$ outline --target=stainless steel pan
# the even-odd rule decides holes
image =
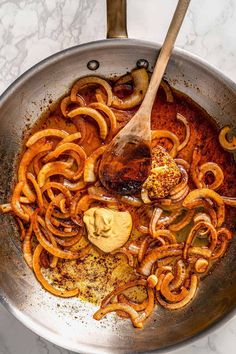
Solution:
[[[92,304],[82,302],[76,298],[64,300],[53,296],[43,290],[22,259],[19,236],[12,216],[1,216],[0,239],[0,298],[5,307],[30,329],[45,338],[65,348],[82,353],[121,353],[158,351],[171,346],[175,348],[223,323],[235,314],[236,298],[236,241],[233,241],[227,254],[219,263],[212,274],[201,283],[197,296],[191,304],[182,310],[170,312],[158,307],[142,331],[133,328],[128,321],[118,320],[112,316],[99,322],[91,319],[95,308]],[[106,40],[73,47],[52,56],[33,67],[12,84],[3,95],[0,102],[0,203],[9,199],[13,182],[17,155],[21,148],[23,132],[35,122],[37,118],[52,100],[56,100],[68,90],[74,80],[81,76],[91,74],[87,66],[89,61],[96,60],[101,64],[93,73],[106,76],[123,74],[134,67],[139,59],[147,59],[150,70],[158,53],[159,45],[153,43],[122,38]],[[216,124],[221,127],[227,124],[236,125],[236,85],[215,69],[195,56],[181,50],[175,50],[166,71],[166,77],[173,87],[190,96],[212,116]],[[109,1],[108,37],[125,37],[125,0]]]

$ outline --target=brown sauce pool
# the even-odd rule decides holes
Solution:
[[[191,132],[189,143],[177,156],[183,158],[191,164],[193,149],[198,146],[201,152],[201,159],[200,164],[211,161],[217,163],[221,167],[224,172],[224,182],[218,191],[221,194],[227,196],[236,196],[236,166],[232,155],[222,149],[218,141],[218,132],[211,119],[205,111],[198,106],[189,98],[177,92],[173,92],[175,102],[171,103],[166,102],[164,91],[160,89],[157,95],[152,112],[152,129],[166,129],[175,133],[179,138],[181,143],[185,135],[185,126],[175,118],[177,112],[186,117],[189,123]],[[56,269],[52,270],[48,268],[44,270],[44,274],[56,285],[70,289],[78,286],[80,293],[79,298],[96,304],[100,304],[102,298],[113,290],[114,286],[119,284],[122,280],[127,281],[137,278],[137,273],[128,265],[124,255],[108,255],[104,254],[95,248],[90,255],[84,259],[73,261],[59,261]],[[34,127],[33,132],[40,129],[51,128],[61,129],[73,134],[81,128],[81,120],[84,120],[86,127],[86,137],[81,144],[88,155],[102,144],[97,127],[91,119],[82,117],[71,119],[64,118],[60,110],[60,105],[58,105],[55,110],[49,117],[45,117],[39,120]],[[236,228],[236,209],[232,208],[226,206],[226,217],[225,226],[232,231]],[[125,112],[122,118],[120,113],[114,110],[117,115],[119,122],[118,126],[121,128],[134,114],[135,110]],[[146,296],[144,292],[138,288],[126,291],[126,293],[131,295],[134,300],[142,301]],[[82,94],[88,104],[94,96],[94,90],[90,89],[86,89]],[[178,241],[186,237],[189,227],[177,234]],[[163,139],[158,143],[168,149],[171,147],[171,143]],[[142,234],[136,229],[133,229],[131,239],[135,239]],[[125,208],[132,213],[132,207],[128,206]],[[190,184],[194,188],[193,183],[190,178]]]

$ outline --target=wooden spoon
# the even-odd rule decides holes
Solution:
[[[174,44],[186,13],[190,0],[179,0],[169,28],[154,69],[146,95],[139,109],[129,122],[114,138],[109,145],[101,160],[99,171],[99,176],[102,183],[108,190],[121,194],[134,194],[139,190],[149,174],[151,166],[151,112],[154,101],[168,62],[173,49]]]

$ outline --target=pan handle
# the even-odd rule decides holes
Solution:
[[[128,36],[127,32],[126,19],[126,0],[107,0],[107,38],[127,38]]]

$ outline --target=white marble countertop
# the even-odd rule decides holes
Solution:
[[[78,44],[104,38],[106,29],[105,10],[105,0],[0,0],[0,92],[4,91],[18,76],[37,62],[54,53],[68,47]],[[221,70],[236,82],[236,0],[192,0],[187,17],[177,41],[177,45],[204,58]],[[162,41],[175,5],[175,0],[128,0],[128,31],[130,37],[160,42]],[[0,354],[68,354],[69,352],[49,343],[31,332],[22,325],[0,305]],[[236,317],[224,327],[192,344],[172,353],[178,354],[234,354],[236,343]]]

